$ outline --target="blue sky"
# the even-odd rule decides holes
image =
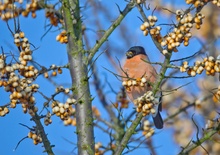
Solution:
[[[39,48],[39,49],[34,52],[34,60],[48,68],[52,64],[63,65],[67,63],[66,46],[58,43],[55,41],[56,36],[60,31],[54,28],[41,41],[41,38],[46,31],[44,28],[45,24],[44,13],[43,11],[38,11],[36,19],[29,19],[21,17],[20,20],[20,24],[21,30],[25,32],[26,36],[32,44]],[[22,141],[16,151],[13,150],[19,141],[28,134],[28,129],[18,124],[18,123],[22,123],[31,127],[35,124],[30,121],[30,116],[27,114],[23,114],[20,104],[16,109],[10,109],[10,113],[4,117],[0,118],[0,122],[1,126],[0,131],[1,135],[0,148],[0,154],[5,155],[30,155],[28,154],[36,155],[43,154],[43,149],[41,144],[34,146],[31,139],[26,139]],[[131,46],[138,45],[144,46],[152,62],[161,61],[162,56],[153,44],[149,37],[144,37],[139,29],[141,22],[138,18],[140,15],[135,7],[125,19],[122,24],[129,24],[129,31],[127,37],[131,37],[128,42],[129,46],[123,41],[123,38],[119,37],[120,31],[119,27],[108,40],[107,44],[114,44],[114,51],[111,52],[115,62],[117,63],[116,57],[123,61],[125,51],[131,47]],[[51,143],[55,145],[54,151],[56,155],[70,155],[75,146],[76,142],[75,127],[64,127],[62,122],[57,117],[52,117],[53,123],[45,128],[46,134],[47,132]],[[156,131],[157,134],[153,137],[154,145],[159,148],[155,150],[159,155],[165,152],[170,155],[178,153],[179,147],[174,142],[172,137],[172,129],[165,128],[160,131]],[[96,63],[98,67],[98,71],[100,74],[101,82],[105,84],[104,77],[107,75],[108,80],[116,92],[121,88],[121,82],[117,79],[113,75],[103,68],[104,67],[110,70],[116,71],[106,59],[106,55],[102,54]],[[18,52],[13,44],[13,38],[9,32],[4,22],[0,21],[0,46],[2,46],[7,53],[9,51]],[[103,4],[110,8],[112,13],[111,17],[113,21],[118,14],[118,10],[115,4],[116,2],[122,10],[125,6],[126,2],[124,0],[119,2],[115,0],[116,1],[99,1]],[[36,82],[40,85],[40,91],[44,92],[47,96],[55,92],[54,86],[49,82],[43,78],[39,78]],[[174,54],[173,59],[191,55],[193,54],[186,51],[189,49],[195,52],[201,47],[196,43],[186,48],[180,47],[181,54],[178,53]],[[58,77],[53,78],[58,84],[62,84],[66,87],[70,87],[71,81],[68,70],[64,70],[64,74]],[[96,30],[97,28],[93,22],[94,17],[91,16],[91,9],[87,8],[83,13],[87,27]],[[99,102],[93,85],[91,83],[91,93],[95,98],[92,104],[99,108],[104,118],[109,119]],[[108,140],[108,135],[100,134],[101,130],[95,130],[95,134],[96,142],[100,141],[104,144],[107,144],[106,137]],[[103,91],[107,94],[107,101],[110,103],[115,101],[115,93],[110,93],[110,88],[106,86]],[[3,105],[9,101],[8,94],[4,92],[2,88],[0,88],[0,105]],[[97,15],[102,21],[103,30],[104,29],[108,28],[111,23],[111,21],[106,20],[102,14]],[[96,34],[88,30],[87,34],[90,38],[91,42],[90,46],[94,45],[97,38]],[[37,106],[42,107],[44,100],[40,95],[36,95],[37,99]],[[160,22],[168,23],[171,19],[164,19],[161,14],[158,14]],[[149,154],[148,150],[141,149],[130,154],[141,153]],[[98,54],[106,49],[107,45],[103,45]],[[129,111],[123,110],[124,116],[128,115]],[[9,23],[11,27],[13,27],[13,23],[11,20]],[[62,95],[58,99],[64,101]],[[165,111],[162,116],[166,116]],[[70,142],[66,141],[67,138]],[[174,81],[177,83],[180,81]],[[167,30],[162,31],[166,32]]]

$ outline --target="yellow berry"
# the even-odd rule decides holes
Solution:
[[[34,133],[31,135],[31,138],[34,140],[36,140],[38,136]]]
[[[141,31],[147,30],[146,29],[146,27],[143,23],[140,27]]]
[[[48,72],[45,72],[44,75],[45,78],[48,78],[49,76]]]
[[[24,32],[20,32],[19,35],[20,38],[24,38],[25,36]]]
[[[148,35],[149,31],[147,29],[143,31],[143,35],[146,36]]]
[[[58,68],[58,73],[61,74],[62,74],[62,69],[60,68]]]
[[[28,138],[32,138],[33,134],[34,133],[30,132],[28,134]]]

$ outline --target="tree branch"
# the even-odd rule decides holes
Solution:
[[[112,24],[105,32],[101,39],[98,40],[94,46],[90,51],[89,53],[90,53],[88,57],[88,63],[90,63],[90,62],[98,50],[101,46],[107,39],[110,35],[117,27],[122,21],[125,17],[134,7],[135,6],[133,1],[129,2],[131,3],[128,3],[123,11],[120,11],[120,15],[119,16]]]
[[[217,127],[212,129],[206,133],[205,132],[204,136],[196,141],[195,141],[190,145],[189,145],[185,148],[181,149],[183,150],[177,155],[187,155],[194,149],[199,146],[201,146],[201,144],[207,140],[211,139],[211,137],[220,131],[220,125],[219,123]]]
[[[47,135],[44,130],[44,128],[40,120],[41,117],[36,113],[35,114],[32,118],[33,121],[35,122],[37,130],[38,130],[40,135],[42,139],[43,144],[45,149],[45,153],[46,151],[48,155],[54,155],[52,148],[52,147],[49,140],[48,141]]]
[[[122,140],[115,153],[115,155],[121,155],[128,142],[130,138],[134,133],[135,130],[137,126],[140,122],[143,117],[142,112],[140,112],[132,123],[131,125],[126,132]],[[170,62],[171,56],[172,55],[170,51],[166,56],[164,62],[164,64],[161,69],[160,72],[159,76],[158,76],[156,81],[153,86],[152,91],[154,94],[155,96],[164,78],[166,71],[168,68]],[[138,8],[141,15],[144,20],[147,20],[147,18],[143,11],[143,9],[139,6],[141,5],[137,5]],[[153,40],[157,48],[161,51],[162,51],[162,48],[158,42],[152,37]]]

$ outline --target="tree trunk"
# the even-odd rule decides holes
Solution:
[[[87,72],[87,68],[86,53],[83,47],[82,37],[82,33],[79,2],[78,0],[63,0],[63,11],[65,24],[65,28],[67,32],[68,36],[68,58],[70,66],[70,70],[72,81],[73,97],[77,100],[76,111],[77,130],[76,132],[77,136],[78,154],[83,155],[87,155],[94,154],[94,143],[93,122],[92,109],[90,92],[88,79]]]

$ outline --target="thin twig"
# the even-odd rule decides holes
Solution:
[[[16,150],[22,141],[26,139],[27,138],[29,137],[27,136],[23,138],[22,138],[17,144],[15,148],[12,150],[16,151]]]
[[[127,4],[124,10],[122,11],[121,12],[118,18],[113,22],[111,26],[107,29],[102,37],[102,38],[99,39],[94,46],[90,51],[89,53],[90,53],[88,57],[88,63],[90,62],[98,50],[101,46],[107,39],[110,35],[117,27],[128,13],[134,8],[134,4],[132,0],[131,2]]]

